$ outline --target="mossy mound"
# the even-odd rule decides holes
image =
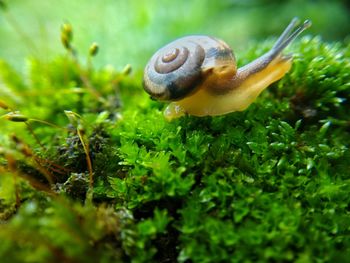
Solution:
[[[161,116],[164,105],[149,99],[140,86],[141,72],[130,76],[109,68],[98,70],[83,66],[73,57],[65,56],[48,63],[31,58],[28,62],[28,75],[19,75],[4,62],[0,62],[0,94],[4,117],[1,121],[0,147],[0,201],[2,224],[0,228],[0,257],[4,262],[233,262],[345,262],[350,256],[350,153],[349,148],[350,132],[350,46],[323,43],[320,39],[306,37],[294,45],[295,58],[293,68],[287,76],[264,92],[247,110],[218,117],[199,118],[188,116],[169,123]],[[273,42],[266,42],[250,49],[238,63],[249,61],[263,53]],[[53,127],[37,121],[44,120],[59,127]]]

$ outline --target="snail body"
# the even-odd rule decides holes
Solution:
[[[197,116],[215,116],[237,111],[243,111],[257,98],[260,93],[272,83],[280,79],[290,70],[292,63],[292,56],[282,56],[282,50],[303,31],[310,26],[311,22],[307,20],[292,32],[298,23],[298,19],[294,18],[276,42],[270,51],[243,67],[237,69],[235,57],[230,47],[223,41],[213,37],[200,35],[188,36],[177,39],[159,50],[154,54],[146,66],[144,74],[144,88],[154,99],[167,101],[171,101],[164,112],[165,117],[170,120],[187,114]]]

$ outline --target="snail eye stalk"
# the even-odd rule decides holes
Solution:
[[[287,27],[275,43],[271,50],[276,53],[279,53],[291,43],[295,38],[312,25],[312,22],[309,20],[305,20],[303,24],[297,27],[296,27],[299,23],[299,19],[297,18],[293,18],[289,25]],[[296,31],[292,32],[294,28],[295,30]]]

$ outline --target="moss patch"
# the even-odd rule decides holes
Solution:
[[[150,262],[243,262],[272,262],[324,262],[345,261],[350,255],[350,225],[349,204],[350,178],[349,125],[350,77],[349,46],[323,43],[319,38],[304,38],[294,45],[295,58],[293,68],[287,76],[264,92],[246,111],[218,117],[197,118],[188,116],[169,123],[162,116],[163,105],[148,98],[141,88],[139,71],[130,76],[109,68],[97,69],[83,65],[71,56],[63,56],[49,62],[33,59],[29,59],[27,75],[17,74],[4,60],[0,62],[0,94],[2,110],[0,141],[0,203],[2,224],[0,228],[0,257],[12,262],[113,262],[117,261]],[[238,63],[242,64],[263,53],[273,42],[266,42],[250,49]],[[13,116],[15,110],[17,115],[28,119],[16,121]],[[74,113],[69,120],[63,111]],[[39,121],[46,121],[59,127],[44,124]],[[87,159],[92,161],[92,171],[89,167]]]

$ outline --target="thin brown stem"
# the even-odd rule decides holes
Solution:
[[[26,125],[29,131],[39,146],[45,151],[46,151],[46,147],[41,143],[39,139],[34,132],[34,131],[31,125],[27,122],[25,122]]]
[[[102,103],[106,103],[106,101],[103,97],[96,89],[91,83],[81,67],[76,55],[74,49],[69,49],[69,52],[72,57],[75,64],[78,70],[79,76],[81,80],[90,93],[98,99],[98,100],[104,102]]]
[[[77,127],[77,132],[80,140],[82,144],[86,156],[87,166],[88,164],[89,176],[89,187],[92,188],[93,186],[93,169],[91,160],[89,152],[89,147],[88,143],[86,143],[84,139],[84,135],[82,134],[80,129],[78,128]]]

